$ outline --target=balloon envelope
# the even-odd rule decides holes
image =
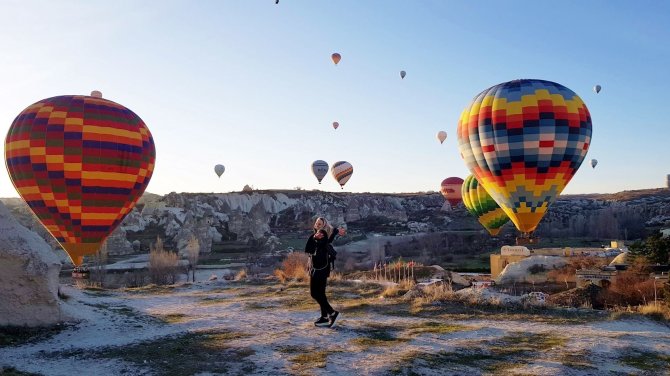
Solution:
[[[339,122],[333,122],[333,123],[332,125],[334,129],[337,129],[339,126]]]
[[[542,80],[524,79],[496,85],[478,94],[463,112],[458,123],[458,143],[462,158],[477,180],[503,209],[521,232],[528,233],[534,231],[550,205],[563,190],[579,168],[588,150],[591,140],[592,126],[589,111],[579,96],[569,89],[557,83]]]
[[[341,55],[338,53],[333,53],[331,56],[332,59],[335,65],[336,65],[340,62],[341,58]]]
[[[591,159],[590,163],[592,168],[595,168],[598,163],[599,162],[595,159]]]
[[[404,79],[406,75],[406,72],[404,70],[400,71],[401,80],[402,79]]]
[[[332,167],[331,172],[336,181],[339,183],[342,188],[349,180],[353,173],[353,166],[349,162],[343,161],[339,161],[334,163]]]
[[[155,160],[155,148],[153,139],[146,125],[135,113],[121,105],[105,99],[88,96],[70,96],[50,97],[31,105],[21,112],[12,123],[5,141],[6,166],[14,186],[40,221],[66,251],[76,266],[81,265],[84,255],[95,253],[107,237],[133,208],[148,184],[153,172]]]
[[[225,166],[221,165],[222,164],[217,164],[214,169],[215,173],[218,175],[219,179],[225,171]]]
[[[600,85],[595,85],[593,89],[595,93],[599,93],[601,90],[602,89]]]
[[[450,177],[441,181],[441,189],[440,191],[446,200],[450,203],[452,207],[457,205],[462,199],[461,187],[464,181],[460,178],[456,177]]]
[[[327,173],[329,169],[329,167],[328,163],[322,160],[317,160],[312,163],[312,164],[311,168],[314,175],[317,179],[319,183],[320,184],[322,180],[325,176]]]
[[[447,133],[444,131],[439,131],[437,134],[437,138],[440,142],[441,144],[445,141],[447,137]]]
[[[502,226],[510,220],[504,211],[486,191],[483,186],[478,183],[475,177],[471,174],[465,180],[461,189],[463,203],[470,214],[474,215],[491,236],[497,236]]]

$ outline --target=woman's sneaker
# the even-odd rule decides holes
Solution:
[[[339,312],[338,311],[334,311],[334,313],[330,314],[329,317],[329,323],[328,327],[333,327],[337,318],[338,318],[339,314]]]
[[[330,326],[330,322],[331,322],[328,318],[322,317],[320,317],[314,324],[316,325],[314,326],[323,327]]]

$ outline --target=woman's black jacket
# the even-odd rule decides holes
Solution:
[[[330,272],[327,244],[333,241],[338,232],[335,228],[329,238],[327,233],[324,229],[320,230],[324,235],[321,239],[317,239],[313,236],[317,233],[312,234],[307,241],[304,251],[312,256],[312,266],[316,273],[320,273],[324,271]]]

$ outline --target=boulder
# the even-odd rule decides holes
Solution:
[[[0,326],[47,326],[55,324],[62,320],[62,313],[59,303],[58,292],[61,263],[49,244],[43,238],[19,224],[4,205],[0,202],[0,303]]]
[[[554,256],[531,256],[514,263],[508,264],[505,268],[495,280],[495,284],[526,283],[542,283],[547,281],[547,272],[560,268],[567,264],[566,258]]]

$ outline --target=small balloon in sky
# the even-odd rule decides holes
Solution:
[[[401,70],[400,73],[401,79],[404,79],[406,75],[406,72],[403,70]]]
[[[595,85],[593,88],[593,90],[596,94],[600,92],[602,88],[601,85]]]
[[[590,163],[593,169],[594,168],[595,168],[598,163],[597,159],[591,159]]]
[[[90,95],[92,97],[98,98],[102,98],[102,94],[101,92],[97,90],[93,90]]]
[[[338,53],[333,53],[331,56],[332,59],[335,65],[336,65],[340,62],[341,58],[341,55]]]
[[[437,134],[437,138],[440,142],[441,144],[445,141],[447,137],[447,133],[444,131],[439,131]]]
[[[339,122],[333,122],[332,125],[334,129],[338,129],[339,125]]]
[[[344,185],[348,182],[353,173],[353,166],[349,162],[343,161],[339,161],[334,163],[332,167],[331,172],[333,176],[343,189]]]
[[[312,172],[317,179],[320,185],[322,180],[324,178],[327,173],[329,169],[329,167],[328,163],[322,160],[317,160],[312,163]]]
[[[221,164],[217,164],[214,169],[216,174],[217,174],[219,178],[220,178],[225,171],[225,167],[222,165]]]
[[[457,205],[462,199],[462,185],[464,180],[458,177],[450,177],[445,179],[441,182],[440,191],[444,197],[450,204],[453,207]]]

